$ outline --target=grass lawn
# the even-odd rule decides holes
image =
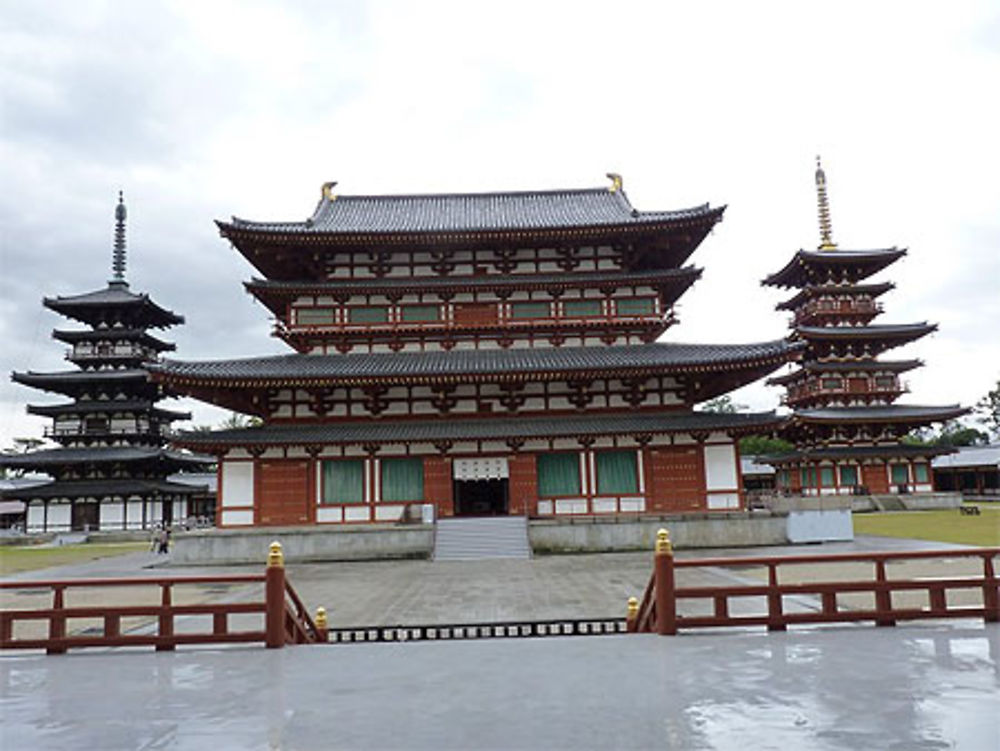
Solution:
[[[9,575],[23,571],[34,570],[75,563],[85,562],[147,549],[150,544],[143,542],[108,544],[82,544],[53,547],[29,546],[0,546],[0,575]]]
[[[977,504],[981,510],[981,516],[964,515],[957,509],[857,514],[853,515],[855,533],[926,540],[992,547],[1000,546],[1000,507],[988,504]]]

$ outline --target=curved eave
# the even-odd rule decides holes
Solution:
[[[834,340],[839,341],[866,340],[908,341],[922,337],[937,330],[937,325],[923,322],[917,324],[874,326],[796,326],[793,331],[805,340],[812,341]]]
[[[52,330],[52,338],[70,345],[83,341],[91,342],[98,341],[127,341],[142,344],[160,352],[172,351],[176,350],[176,345],[158,338],[142,330],[136,329],[98,329],[71,331],[72,330]]]
[[[790,299],[778,304],[775,309],[781,311],[793,311],[815,297],[827,295],[867,295],[873,298],[878,297],[895,288],[895,284],[891,282],[886,282],[879,284],[826,285],[807,286]]]
[[[860,251],[834,250],[826,251],[799,250],[787,264],[779,271],[769,275],[762,280],[761,285],[788,288],[803,287],[816,283],[812,280],[817,273],[835,268],[854,269],[853,279],[860,280],[879,272],[907,253],[906,249],[889,248],[883,249]]]
[[[86,324],[91,324],[106,317],[102,314],[111,310],[128,310],[130,315],[140,317],[149,327],[164,328],[184,324],[185,318],[161,307],[144,295],[133,301],[119,302],[96,302],[74,301],[63,298],[43,298],[43,305],[53,311]]]
[[[112,414],[135,413],[153,416],[170,421],[191,419],[191,413],[169,410],[153,406],[150,402],[120,402],[108,401],[106,402],[92,402],[49,405],[27,405],[27,412],[38,416],[53,417],[62,415],[87,414]]]
[[[970,410],[959,405],[951,405],[936,407],[924,407],[908,405],[893,405],[886,407],[849,407],[799,411],[792,414],[792,424],[810,424],[821,425],[890,423],[919,425],[950,420],[967,414]]]
[[[105,480],[59,481],[3,492],[3,497],[25,500],[42,500],[60,498],[115,498],[135,496],[187,495],[207,492],[208,486],[196,486],[172,482],[168,480],[114,478]]]

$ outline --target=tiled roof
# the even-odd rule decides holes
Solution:
[[[946,447],[921,446],[902,444],[877,446],[845,446],[821,448],[803,449],[779,455],[760,457],[759,461],[767,463],[780,465],[791,461],[833,459],[851,459],[909,457],[934,457],[954,450]]]
[[[177,444],[201,450],[211,447],[240,446],[354,444],[373,443],[407,443],[415,441],[451,441],[485,439],[565,438],[586,435],[637,435],[663,433],[682,433],[727,430],[742,432],[774,429],[784,420],[773,413],[730,414],[701,412],[664,412],[656,414],[640,413],[605,415],[553,416],[537,418],[445,419],[421,421],[410,420],[390,422],[371,420],[364,422],[266,426],[255,428],[197,433],[182,432],[176,440]]]
[[[102,400],[98,401],[80,401],[68,403],[49,405],[29,405],[27,409],[28,413],[43,416],[51,416],[71,414],[105,414],[135,412],[154,415],[164,419],[190,419],[191,413],[157,408],[151,400]]]
[[[252,382],[350,381],[373,378],[402,380],[514,374],[538,374],[570,372],[712,370],[759,366],[763,362],[782,362],[800,347],[784,339],[756,344],[677,344],[657,343],[626,346],[480,350],[321,355],[301,354],[234,360],[187,362],[167,360],[149,367],[155,379],[167,382],[225,382],[229,385]]]
[[[795,332],[808,339],[861,339],[884,338],[903,338],[923,336],[936,330],[938,325],[925,322],[909,324],[854,326],[795,326]]]
[[[761,284],[780,287],[801,287],[818,281],[811,276],[838,267],[846,271],[848,277],[856,281],[867,278],[888,266],[906,253],[905,249],[890,248],[869,250],[833,250],[827,251],[799,250],[788,263],[779,271],[766,277]]]
[[[185,483],[177,483],[166,480],[145,479],[114,478],[77,481],[57,481],[35,486],[2,492],[2,497],[28,500],[62,498],[94,498],[101,499],[134,496],[177,495],[189,495],[206,491],[208,486],[197,486]]]
[[[24,454],[10,454],[0,455],[0,467],[21,468],[34,468],[57,467],[78,464],[94,463],[161,462],[182,466],[209,463],[210,459],[160,448],[131,446],[116,447],[58,448],[41,450]]]
[[[312,217],[302,222],[255,222],[233,217],[232,223],[218,222],[224,235],[230,230],[282,233],[324,234],[458,232],[529,230],[586,227],[638,226],[689,221],[718,221],[723,209],[712,209],[706,204],[688,209],[656,212],[640,212],[634,209],[622,191],[612,191],[607,188],[588,189],[457,194],[391,195],[341,195],[321,198]]]
[[[88,342],[101,341],[123,341],[134,342],[148,346],[159,351],[170,351],[175,349],[175,344],[164,341],[140,329],[110,328],[103,329],[71,330],[54,330],[51,335],[54,339],[71,344],[84,341]]]
[[[107,288],[72,296],[61,296],[53,298],[44,298],[43,304],[52,310],[85,322],[89,321],[96,311],[114,307],[136,308],[141,309],[154,326],[169,326],[184,323],[183,317],[163,308],[151,300],[147,294],[138,294],[131,292],[125,282],[110,282]]]
[[[952,419],[968,412],[968,409],[958,405],[934,406],[900,405],[893,404],[884,406],[825,408],[798,410],[793,415],[793,419],[797,421],[816,423],[825,423],[892,422],[896,421],[909,422],[932,422]]]
[[[901,361],[859,360],[825,362],[813,361],[803,362],[800,368],[788,373],[767,379],[768,385],[785,385],[802,379],[813,373],[840,372],[876,372],[874,371],[901,373],[919,367],[924,363],[918,359]]]
[[[978,467],[989,467],[1000,470],[1000,443],[987,446],[965,447],[959,447],[955,453],[937,458],[933,462],[933,468],[938,469],[967,468]]]

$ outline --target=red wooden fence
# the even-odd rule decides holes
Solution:
[[[284,645],[324,642],[328,639],[325,611],[319,608],[315,622],[309,615],[297,594],[286,578],[280,543],[272,543],[265,573],[184,577],[160,577],[0,582],[0,589],[28,591],[43,589],[52,592],[52,607],[37,609],[7,609],[0,611],[0,649],[45,649],[50,654],[64,653],[68,648],[89,647],[154,646],[158,651],[173,650],[177,645],[245,642],[263,642],[268,648],[279,648]],[[95,589],[146,586],[160,588],[160,605],[139,605],[72,607],[66,606],[66,591],[74,589]],[[188,585],[249,584],[263,583],[264,599],[247,602],[213,603],[179,605],[173,603],[175,587]],[[176,616],[211,616],[211,630],[180,633],[175,632]],[[16,638],[14,632],[16,622],[48,621],[47,635],[31,638]],[[104,624],[101,633],[67,634],[67,622],[71,619],[98,619]],[[258,613],[263,615],[263,628],[232,630],[229,615]],[[130,617],[153,618],[154,631],[150,633],[144,628],[122,633],[122,619]]]
[[[675,559],[666,530],[661,530],[658,536],[653,573],[641,601],[631,598],[628,613],[628,629],[633,632],[653,632],[663,635],[672,635],[682,628],[764,625],[770,630],[785,630],[787,625],[871,621],[880,626],[890,626],[901,620],[981,617],[987,622],[1000,622],[1000,582],[996,575],[994,559],[1000,556],[1000,548],[970,548],[905,552],[886,552],[726,558]],[[873,578],[863,580],[833,580],[801,583],[782,583],[780,568],[806,564],[868,563],[873,565]],[[764,567],[767,572],[767,583],[728,582],[722,586],[678,587],[675,581],[676,568],[729,568]],[[886,564],[922,560],[942,561],[950,559],[980,559],[982,574],[933,577],[888,577]],[[818,598],[818,609],[787,613],[784,606],[785,596],[812,596]],[[873,607],[844,607],[837,599],[839,594],[872,593]],[[894,602],[893,593],[927,592],[928,607],[917,607]],[[737,614],[730,611],[731,598],[763,599],[764,608]],[[971,590],[981,593],[981,604],[961,605],[949,601],[948,593]],[[680,612],[680,602],[710,601],[711,614],[687,614]]]

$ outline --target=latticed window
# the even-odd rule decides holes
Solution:
[[[388,309],[385,307],[350,307],[348,310],[348,320],[352,323],[384,323],[388,321]]]
[[[332,325],[334,322],[334,311],[330,308],[298,308],[296,311],[296,322],[301,325]]]
[[[424,499],[424,485],[423,462],[420,458],[381,459],[381,501],[419,501]]]
[[[820,468],[820,484],[824,487],[830,487],[834,486],[834,467],[825,466]]]
[[[431,322],[439,320],[440,314],[438,306],[434,305],[410,305],[401,307],[401,317],[404,322]]]
[[[539,497],[551,497],[577,495],[581,493],[580,468],[579,453],[550,453],[548,454],[539,454],[536,459],[536,468]]]
[[[625,298],[616,301],[616,310],[619,315],[649,315],[655,313],[655,304],[653,298]]]
[[[595,453],[595,465],[597,476],[597,491],[602,494],[623,494],[636,493],[638,489],[638,477],[636,451],[603,451]]]
[[[567,317],[577,317],[598,316],[602,314],[602,304],[601,300],[595,299],[586,299],[584,300],[569,300],[564,303],[564,315]]]
[[[364,460],[339,460],[337,461],[324,461],[322,465],[322,497],[323,503],[364,503]]]
[[[817,474],[815,468],[802,467],[800,470],[800,479],[802,487],[816,487],[817,483]]]
[[[551,315],[549,302],[514,302],[511,306],[511,317],[517,319],[547,318]]]
[[[822,380],[822,388],[825,390],[841,390],[843,386],[843,381],[839,378],[826,378]]]
[[[920,463],[920,464],[913,464],[914,476],[914,481],[918,483],[925,483],[929,482],[929,473],[927,464]]]

